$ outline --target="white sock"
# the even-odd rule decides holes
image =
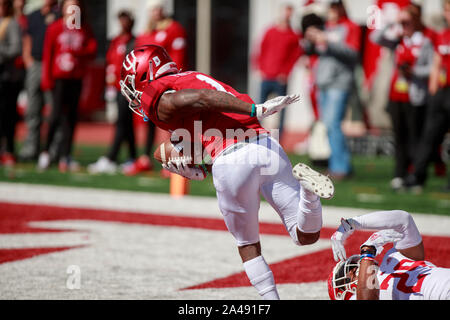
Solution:
[[[265,260],[261,255],[251,260],[244,262],[244,268],[247,275],[249,279],[252,284],[257,290],[260,295],[266,300],[278,300],[280,299],[277,291],[274,279],[273,274]]]
[[[301,189],[301,198],[299,206],[299,210],[297,218],[297,226],[299,230],[305,233],[315,233],[319,231],[322,227],[322,209],[320,199],[317,195],[302,188]]]

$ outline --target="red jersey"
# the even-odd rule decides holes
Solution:
[[[439,35],[439,33],[433,29],[430,28],[425,26],[423,30],[423,34],[428,38],[430,39],[433,45],[433,47],[436,47]]]
[[[450,29],[448,28],[439,33],[437,40],[436,50],[442,59],[442,64],[440,78],[440,83],[441,87],[450,87]]]
[[[45,35],[42,64],[42,79],[41,86],[43,90],[49,90],[53,88],[54,83],[54,79],[81,79],[85,74],[88,62],[96,57],[97,43],[91,32],[85,27],[69,29],[66,26],[63,19],[59,19],[49,26]]]
[[[421,32],[417,32],[409,39],[403,38],[400,43],[397,47],[395,53],[395,66],[391,82],[390,95],[390,100],[394,101],[405,102],[409,102],[409,83],[407,79],[401,76],[399,71],[399,67],[403,65],[407,65],[412,68],[415,64],[425,40],[426,36]]]
[[[248,95],[239,93],[231,87],[214,79],[207,75],[197,72],[185,72],[177,74],[168,75],[151,82],[144,90],[141,100],[143,109],[151,121],[157,126],[165,130],[172,132],[178,129],[184,129],[188,131],[193,141],[201,141],[202,146],[207,155],[214,159],[226,148],[246,138],[268,132],[260,124],[257,118],[242,114],[228,113],[201,112],[179,121],[168,124],[159,120],[157,116],[157,106],[160,98],[165,92],[173,90],[176,91],[184,89],[208,89],[226,92],[245,102],[254,103]],[[240,133],[237,138],[233,130]]]
[[[134,38],[132,34],[123,34],[114,38],[111,42],[108,49],[106,56],[106,77],[108,85],[114,85],[120,91],[120,85],[119,83],[120,79],[120,75],[123,62],[127,53],[127,48],[133,40]],[[128,49],[133,49],[132,47]]]
[[[172,59],[177,65],[179,69],[183,70],[187,70],[187,55],[186,40],[187,36],[185,31],[182,25],[175,21],[171,21],[167,28],[160,30],[154,30],[150,32],[145,33],[137,37],[136,42],[136,47],[152,44],[161,46],[166,49],[169,55]]]
[[[301,56],[302,52],[299,41],[300,39],[299,35],[290,28],[284,30],[275,26],[267,30],[261,43],[260,51],[257,59],[257,63],[265,80],[276,80],[280,75],[289,76],[293,67],[300,56]]]

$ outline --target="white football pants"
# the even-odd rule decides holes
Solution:
[[[260,206],[260,194],[264,197],[279,215],[286,229],[295,243],[299,245],[297,234],[297,225],[301,231],[303,226],[298,226],[297,217],[300,211],[308,213],[308,209],[301,205],[301,187],[298,181],[292,176],[292,166],[285,152],[276,140],[268,136],[260,136],[259,139],[246,143],[239,143],[226,149],[213,163],[212,173],[217,195],[219,207],[223,215],[227,228],[235,238],[238,246],[242,246],[259,242],[259,223],[258,214]],[[320,218],[318,229],[322,226],[320,201],[318,207],[314,209]]]

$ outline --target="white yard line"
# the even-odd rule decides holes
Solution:
[[[27,204],[34,204],[69,207],[135,212],[145,214],[158,214],[201,217],[221,218],[221,214],[217,204],[216,198],[208,197],[191,196],[175,199],[167,194],[110,190],[103,189],[67,187],[31,184],[7,183],[0,183],[0,202]],[[450,236],[450,217],[428,214],[412,213],[420,231],[424,234]],[[323,200],[323,218],[324,226],[331,227],[337,227],[341,217],[350,217],[367,213],[374,210],[327,206],[327,201]],[[279,218],[273,209],[263,201],[260,212],[260,222],[280,222]]]

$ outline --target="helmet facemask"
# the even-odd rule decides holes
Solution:
[[[358,275],[359,271],[359,255],[353,255],[346,260],[338,262],[333,270],[332,284],[335,295],[336,300],[346,300],[352,295],[356,294],[357,282]],[[353,271],[355,275],[355,280],[352,281],[351,275],[351,271]]]
[[[145,85],[158,78],[164,75],[178,73],[179,71],[175,62],[170,61],[170,57],[166,55],[169,61],[160,60],[158,56],[150,57],[148,61],[148,68],[140,69],[142,71],[138,72],[138,60],[133,50],[126,57],[123,63],[123,69],[126,73],[126,76],[120,81],[121,93],[129,101],[129,108],[135,113],[143,117],[145,121],[149,120],[141,106],[141,99]],[[163,65],[160,64],[164,61]]]
[[[129,103],[129,107],[132,111],[140,116],[146,117],[141,107],[141,100],[142,92],[137,90],[135,84],[135,75],[127,75],[124,80],[120,80],[121,94],[126,98]]]

